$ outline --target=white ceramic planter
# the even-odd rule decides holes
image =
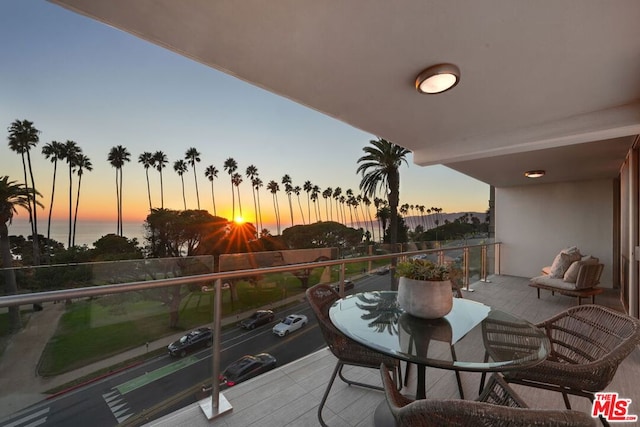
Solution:
[[[451,311],[453,303],[453,296],[451,283],[449,280],[443,281],[427,281],[410,279],[405,277],[400,277],[399,281],[398,296],[398,304],[406,312],[414,316],[426,319],[436,319],[444,316]]]

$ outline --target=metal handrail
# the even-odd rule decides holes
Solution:
[[[213,354],[220,354],[221,302],[222,279],[244,278],[272,273],[290,272],[305,269],[340,266],[339,279],[341,284],[345,281],[345,264],[369,262],[433,253],[437,255],[438,262],[442,263],[446,251],[462,249],[464,254],[464,277],[469,291],[469,248],[480,247],[482,251],[482,269],[484,269],[486,247],[492,245],[497,248],[496,253],[499,254],[500,241],[489,243],[395,253],[382,255],[371,255],[354,258],[312,262],[271,267],[210,273],[176,278],[161,279],[69,289],[22,294],[0,296],[0,308],[68,299],[98,296],[174,286],[206,282],[214,282],[215,296],[213,326]],[[201,408],[209,420],[222,415],[232,409],[230,404],[219,390],[219,385],[217,381],[220,370],[219,357],[212,357],[212,364],[212,394],[210,399],[206,399],[200,402]]]

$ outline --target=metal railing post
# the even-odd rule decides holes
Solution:
[[[488,260],[487,253],[487,245],[482,245],[481,248],[481,277],[480,281],[483,282],[487,283],[491,283],[491,281],[487,279],[488,275],[488,271],[487,273],[488,268],[487,264]]]
[[[463,248],[463,253],[464,283],[466,286],[466,291],[470,291],[469,284],[469,250],[468,246]]]
[[[220,358],[221,350],[220,342],[221,320],[221,312],[222,308],[221,301],[221,295],[222,279],[215,279],[215,292],[213,310],[213,337],[212,360],[212,391],[211,398],[200,401],[201,408],[209,420],[211,420],[233,409],[230,403],[220,391],[219,374],[220,376]]]

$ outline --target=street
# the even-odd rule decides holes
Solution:
[[[0,427],[13,427],[42,425],[49,426],[87,425],[94,427],[112,427],[195,386],[210,384],[212,369],[211,347],[179,359],[163,355],[119,373],[94,382],[50,400],[46,400],[30,407],[0,422]],[[277,359],[277,366],[282,366],[324,347],[325,343],[313,313],[305,301],[284,311],[277,312],[273,322],[249,331],[236,327],[223,332],[221,338],[220,370],[244,355],[265,352],[272,354]],[[282,318],[291,313],[305,314],[308,318],[308,324],[301,329],[281,338],[271,332],[272,327]],[[355,287],[347,293],[389,288],[389,276],[374,276],[365,277],[355,282]],[[196,401],[198,397],[193,393],[179,402],[162,406],[162,411],[155,414],[155,418]]]

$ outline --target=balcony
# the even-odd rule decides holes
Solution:
[[[224,395],[233,407],[232,411],[217,418],[212,422],[208,421],[198,403],[176,404],[184,396],[174,395],[175,402],[164,401],[159,407],[130,412],[114,423],[121,422],[125,425],[223,425],[236,426],[253,425],[270,426],[317,425],[316,410],[334,366],[336,358],[324,348],[224,391]],[[574,298],[543,293],[540,300],[535,298],[535,290],[527,286],[527,278],[492,274],[494,264],[488,259],[500,259],[499,251],[494,252],[494,244],[422,251],[444,262],[459,261],[465,270],[465,283],[472,292],[464,291],[464,297],[494,306],[534,322],[544,319],[576,303]],[[2,372],[19,371],[20,375],[2,376],[0,398],[0,426],[7,422],[15,422],[16,413],[31,416],[29,405],[43,403],[44,393],[103,368],[111,368],[115,363],[131,361],[155,351],[163,351],[166,344],[182,334],[178,333],[144,346],[139,346],[111,357],[48,379],[32,377],[40,361],[38,357],[30,361],[25,354],[21,363],[9,367],[3,359],[0,365]],[[139,269],[122,266],[116,269],[119,276],[118,284],[62,291],[43,292],[17,297],[27,299],[48,301],[43,312],[34,313],[33,316],[49,315],[56,308],[62,311],[63,304],[54,305],[53,301],[65,294],[100,295],[106,298],[87,299],[99,307],[108,296],[139,292],[142,287],[152,287],[153,293],[172,288],[166,284],[200,283],[205,280],[247,276],[247,271],[207,274],[199,276],[122,283],[125,271],[130,277]],[[382,393],[345,385],[337,380],[326,405],[324,416],[329,425],[356,426],[373,426],[373,411],[383,398]],[[636,349],[624,362],[609,389],[634,402],[640,402],[640,394],[633,382],[640,369],[640,351]],[[447,398],[458,398],[453,372],[431,369],[427,371],[428,396]],[[562,402],[555,393],[534,390],[515,386],[517,390],[531,407],[548,408],[562,408]],[[378,262],[388,255],[357,259],[326,261],[317,264],[333,270],[334,280],[345,277],[345,269],[352,264]],[[464,393],[471,398],[477,394],[480,374],[462,373]],[[621,310],[618,292],[610,290],[598,298],[597,303]],[[372,382],[379,381],[377,371],[350,367],[352,375]],[[270,284],[275,270],[291,270],[297,267],[284,266],[250,271],[263,275]],[[33,322],[20,335],[44,333],[44,325]],[[588,400],[571,397],[575,409],[588,412],[590,408]],[[301,301],[301,293],[290,295],[285,292],[279,304]],[[233,324],[244,313],[236,312],[222,322]],[[142,311],[132,315],[142,318],[155,316],[156,312]],[[184,391],[193,399],[197,383]],[[306,332],[317,332],[317,324],[311,323]],[[358,279],[364,281],[377,276],[366,273]],[[212,305],[208,305],[206,317],[210,323]],[[0,297],[0,301],[7,306],[11,297]],[[67,391],[82,392],[83,388],[67,387]],[[632,404],[631,413],[640,414],[640,410]],[[112,369],[107,376],[119,373]],[[117,303],[108,308],[115,311]],[[407,389],[414,389],[411,381]],[[104,273],[104,267],[95,270]],[[32,389],[23,387],[31,383]]]
[[[337,359],[325,348],[306,357],[270,372],[225,392],[225,396],[233,405],[233,411],[216,420],[212,425],[227,426],[317,426],[317,407]],[[520,277],[506,276],[490,276],[491,283],[477,282],[470,287],[475,292],[465,292],[464,297],[495,306],[532,321],[539,321],[575,304],[574,298],[543,293],[540,300],[535,299],[535,290],[527,286],[528,280]],[[384,396],[380,392],[349,386],[337,380],[327,402],[323,416],[330,426],[373,426],[373,412]],[[608,390],[616,392],[634,402],[640,402],[640,391],[635,383],[640,370],[640,350],[636,349],[622,364]],[[434,369],[427,369],[428,396],[443,398],[458,398],[455,378],[452,372]],[[173,426],[177,425],[206,426],[211,425],[204,416],[198,404],[194,404],[148,424],[155,426]],[[562,400],[557,393],[513,385],[515,389],[530,407],[564,409]],[[463,388],[469,396],[477,395],[480,373],[462,373]],[[370,381],[378,381],[379,372],[350,366],[348,374]],[[621,309],[617,292],[610,290],[595,302],[612,308]],[[570,396],[573,409],[589,412],[591,408],[587,399]],[[631,413],[640,414],[640,405],[636,403],[631,406]],[[415,385],[410,382],[407,388],[412,390]]]

